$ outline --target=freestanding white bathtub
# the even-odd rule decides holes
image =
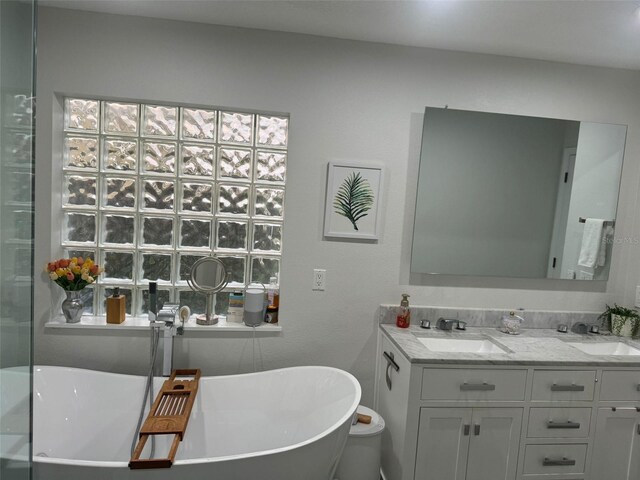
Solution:
[[[143,395],[145,378],[64,367],[43,366],[34,368],[34,389],[33,464],[35,480],[157,480],[172,479],[251,480],[330,480],[346,442],[352,417],[360,400],[361,390],[356,378],[344,371],[326,367],[296,367],[250,374],[202,378],[185,437],[179,448],[174,465],[170,469],[129,470],[130,447]],[[170,438],[157,442],[155,458],[166,456]],[[156,393],[163,380],[159,378],[154,383]]]

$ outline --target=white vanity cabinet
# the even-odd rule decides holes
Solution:
[[[608,480],[640,480],[640,370],[604,370],[602,376],[601,389],[597,411],[593,454],[591,464],[591,478],[595,480],[601,478]]]
[[[520,429],[522,421],[522,408],[420,408],[420,417],[414,478],[422,480],[440,480],[444,479],[461,480],[497,480],[514,478],[516,471]]]
[[[522,368],[469,368],[465,366],[428,366],[410,363],[385,335],[381,335],[379,341],[379,357],[376,386],[377,392],[377,403],[375,407],[385,420],[387,428],[383,435],[382,450],[383,472],[386,480],[515,480],[521,431],[524,413],[523,404],[526,388],[527,370]]]
[[[415,458],[415,440],[417,436],[417,430],[418,416],[414,409],[410,398],[418,396],[415,376],[411,376],[412,366],[402,353],[396,348],[386,336],[380,335],[378,343],[376,390],[376,401],[374,408],[385,420],[385,429],[383,433],[381,451],[381,463],[384,464],[385,480],[398,480],[413,479],[413,462]]]
[[[594,480],[600,479],[607,480],[640,480],[640,412],[631,407],[623,407],[614,409],[610,407],[598,408],[593,456],[592,457],[590,478]]]
[[[485,362],[449,363],[438,360],[411,362],[384,333],[380,332],[379,340],[375,407],[387,422],[383,436],[382,469],[385,480],[640,480],[640,367],[617,364],[592,366],[587,361],[570,366],[539,364],[525,365],[489,364]]]
[[[586,480],[588,472],[588,461],[591,443],[593,405],[598,385],[598,370],[592,367],[576,368],[561,368],[552,366],[531,368],[531,393],[527,397],[528,417],[521,444],[518,480],[536,480],[549,478]]]

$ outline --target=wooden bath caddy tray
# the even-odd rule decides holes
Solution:
[[[173,370],[170,377],[164,383],[156,398],[140,431],[139,439],[129,464],[129,469],[168,468],[172,466],[179,444],[183,439],[197,393],[201,373],[200,369]],[[171,435],[175,435],[167,458],[147,459],[140,459],[140,456],[149,437],[153,435]],[[180,380],[175,377],[194,377],[188,380]]]

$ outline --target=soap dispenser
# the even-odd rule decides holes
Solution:
[[[121,324],[125,319],[125,296],[120,294],[119,288],[115,287],[113,291],[113,295],[111,297],[107,297],[106,302],[106,320],[108,324]]]
[[[397,327],[402,328],[408,328],[410,325],[410,320],[411,312],[409,307],[408,294],[402,294],[402,299],[400,303],[400,306],[396,320]]]

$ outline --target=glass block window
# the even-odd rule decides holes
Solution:
[[[217,313],[224,313],[230,291],[246,288],[252,282],[268,283],[271,276],[279,277],[283,225],[289,120],[288,116],[253,113],[215,108],[77,98],[66,98],[64,102],[64,130],[62,163],[64,171],[61,201],[63,223],[62,244],[68,256],[92,256],[106,269],[89,296],[88,313],[104,314],[106,298],[117,285],[127,298],[127,314],[138,315],[148,312],[148,281],[158,281],[160,301],[187,303],[196,314],[204,311],[204,297],[190,291],[186,281],[190,266],[200,258],[213,254],[222,259],[231,274],[231,283],[216,299]]]

